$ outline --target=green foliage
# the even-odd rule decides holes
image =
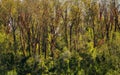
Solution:
[[[116,6],[118,6],[113,4],[115,3],[110,2],[109,7],[105,7],[107,3],[99,4],[93,0],[73,0],[69,1],[61,2],[63,0],[6,0],[0,0],[0,75],[119,75],[120,73],[120,26],[119,19],[120,15]]]

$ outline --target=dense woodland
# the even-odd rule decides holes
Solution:
[[[120,6],[116,0],[64,0],[9,0],[0,0],[0,75],[120,75],[120,19],[119,21],[120,15]]]

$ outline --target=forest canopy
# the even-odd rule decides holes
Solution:
[[[120,4],[119,0],[0,0],[0,75],[119,75],[120,73]]]

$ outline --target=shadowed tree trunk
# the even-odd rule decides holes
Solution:
[[[38,30],[37,34],[38,44],[38,55],[40,55],[40,51],[41,47],[40,42],[41,41],[40,38],[41,38],[40,35],[40,31],[41,29],[39,24],[38,26]]]
[[[65,16],[63,20],[64,20],[65,32],[64,34],[66,35],[64,35],[67,48],[69,47],[68,42],[68,32],[67,23],[68,19],[67,18],[68,16],[67,11],[67,7],[65,11]]]
[[[31,50],[30,46],[31,48],[30,42],[31,44],[30,38],[31,40],[30,36],[31,38],[30,29],[31,28],[28,28],[27,35],[28,36],[27,41],[27,46],[28,44],[27,49],[29,53],[30,56],[31,54],[30,50],[31,52]]]
[[[55,58],[54,57],[54,52],[53,52],[55,48],[54,45],[55,47],[54,41],[55,39],[54,38],[55,32],[53,24],[52,24],[50,28],[51,28],[51,32],[52,36],[51,34],[51,39],[50,46],[51,44],[50,48],[51,52],[51,57]]]
[[[70,35],[69,33],[70,37],[70,50],[72,53],[72,34],[73,24],[71,24],[70,29]]]
[[[16,53],[17,47],[16,36],[15,32],[16,33],[15,21],[13,17],[10,16],[9,23],[11,25],[12,29],[13,41],[13,45],[15,53]]]

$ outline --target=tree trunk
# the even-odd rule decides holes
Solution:
[[[72,53],[72,31],[73,25],[71,25],[70,28],[70,50]]]
[[[31,43],[30,38],[31,40],[30,35],[30,28],[28,28],[27,35],[28,36],[27,41],[27,49],[29,53],[30,56],[31,54],[30,50],[31,52],[31,50],[30,46],[31,48],[30,43]]]
[[[106,40],[109,40],[109,24],[106,24]]]
[[[11,20],[10,20],[12,23],[12,31],[14,44],[13,43],[15,53],[16,53],[17,47],[16,36],[15,32],[16,32],[15,26],[15,22],[13,18],[11,16]]]

